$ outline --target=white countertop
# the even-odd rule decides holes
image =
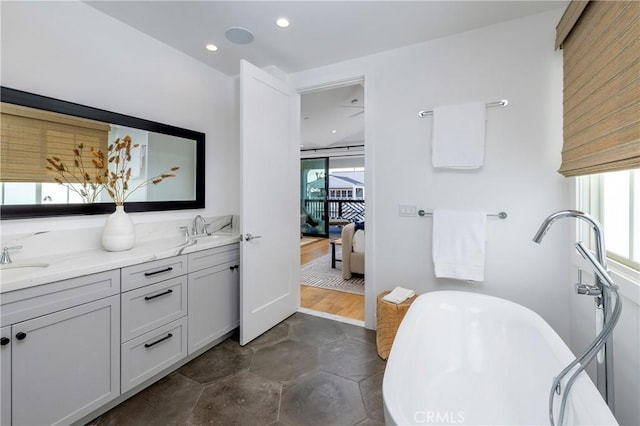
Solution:
[[[174,236],[164,239],[149,240],[137,245],[130,250],[119,252],[108,252],[102,249],[91,249],[74,252],[58,253],[31,258],[22,258],[9,265],[3,265],[0,269],[0,293],[6,293],[53,282],[124,267],[174,256],[222,246],[235,243],[240,241],[240,235],[236,232],[231,233],[222,233],[192,239],[186,244],[184,237]],[[44,267],[36,266],[44,264],[49,266]]]

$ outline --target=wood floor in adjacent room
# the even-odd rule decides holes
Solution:
[[[364,320],[364,296],[354,294],[308,286],[302,283],[300,290],[301,297],[300,306],[306,308],[358,320]],[[325,239],[308,244],[301,247],[301,257],[300,261],[301,265],[308,263],[330,252],[330,248],[329,239]]]

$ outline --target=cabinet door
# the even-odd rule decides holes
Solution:
[[[0,413],[0,426],[10,426],[11,422],[11,329],[9,326],[0,328]]]
[[[119,320],[120,310],[120,296],[113,296],[12,325],[12,420],[14,425],[35,425],[68,424],[88,414],[120,394]]]
[[[239,274],[238,261],[232,261],[213,267],[189,274],[188,281],[188,303],[189,309],[188,320],[188,345],[190,354],[239,326]]]

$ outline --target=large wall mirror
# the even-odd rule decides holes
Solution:
[[[91,164],[96,152],[106,153],[109,144],[128,135],[136,148],[131,149],[129,164],[130,172],[129,189],[140,187],[129,193],[125,206],[126,212],[136,212],[203,208],[205,203],[205,134],[198,132],[8,88],[0,87],[2,130],[0,144],[0,213],[2,219],[11,219],[66,215],[111,213],[114,209],[114,202],[103,189],[94,197],[88,197],[70,173],[66,173],[64,185],[59,183],[60,175],[51,169],[50,159],[55,158],[68,166],[77,176],[83,168],[91,176],[96,170]],[[158,184],[143,184],[152,178],[173,169],[175,176],[164,179]],[[78,167],[78,159],[82,161],[82,168]]]

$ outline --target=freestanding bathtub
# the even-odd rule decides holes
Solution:
[[[383,394],[386,425],[427,425],[431,424],[498,425],[549,425],[548,404],[549,392],[554,377],[575,358],[563,341],[540,316],[527,308],[506,300],[476,293],[457,291],[438,291],[420,295],[411,306],[400,326],[389,356],[383,382]],[[617,425],[616,420],[589,377],[583,372],[571,390],[564,424]],[[554,412],[557,422],[560,398],[556,397]]]

